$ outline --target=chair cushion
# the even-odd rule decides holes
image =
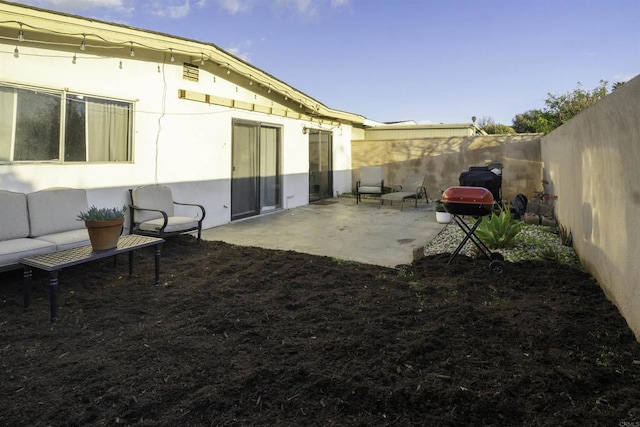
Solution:
[[[83,229],[51,234],[43,236],[40,236],[36,239],[51,243],[55,245],[58,251],[73,248],[90,244],[89,234],[86,228]]]
[[[25,194],[12,192],[8,191],[0,190],[0,241],[29,237],[29,222],[27,204],[27,198]]]
[[[29,256],[34,256],[57,251],[56,250],[56,246],[49,242],[28,238],[19,238],[0,242],[0,266],[5,266],[19,263],[22,258]]]
[[[170,188],[162,185],[148,185],[133,189],[131,193],[132,201],[133,205],[142,208],[156,209],[163,211],[170,217],[174,215],[174,207],[172,193]],[[136,210],[134,213],[134,221],[137,223],[143,223],[150,220],[158,219],[162,219],[162,215],[158,212]]]
[[[360,178],[359,180],[361,185],[369,187],[371,186],[380,185],[383,179],[383,168],[380,166],[365,166],[360,168]]]
[[[88,211],[88,205],[86,193],[85,189],[62,188],[51,188],[27,194],[27,198],[30,227],[30,236],[35,237],[53,234],[73,230],[84,229],[84,222],[76,220],[78,215],[81,211]]]
[[[178,232],[191,229],[198,229],[198,220],[193,218],[180,216],[174,216],[168,218],[168,224],[164,231],[164,232],[169,233]],[[156,219],[154,220],[146,221],[140,224],[139,225],[139,229],[145,231],[158,231],[164,222],[163,219]]]
[[[427,175],[417,175],[413,174],[406,177],[404,181],[403,188],[404,191],[416,191],[420,187],[425,187],[427,182]]]
[[[378,194],[382,193],[382,191],[381,186],[360,186],[358,189],[358,193],[365,194],[363,193],[372,194]]]
[[[414,192],[395,192],[391,193],[388,193],[381,196],[382,201],[383,200],[396,201],[401,201],[408,198],[416,198],[416,193]]]

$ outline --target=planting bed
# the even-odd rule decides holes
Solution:
[[[201,242],[185,236],[168,239],[163,248],[161,286],[153,286],[153,265],[144,251],[135,254],[135,277],[128,279],[125,256],[114,269],[111,259],[71,268],[60,272],[59,322],[50,325],[46,275],[35,274],[31,309],[22,312],[21,272],[0,273],[0,425],[17,426],[107,425],[164,426],[215,425],[223,426],[320,425],[358,426],[409,425],[617,425],[640,422],[640,347],[619,313],[588,274],[554,262],[531,261],[506,264],[504,275],[490,275],[486,261],[460,256],[447,267],[448,254],[431,255],[410,265],[392,269],[291,252],[234,246],[218,242]]]

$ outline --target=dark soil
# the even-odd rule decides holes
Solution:
[[[235,246],[214,241],[197,244],[191,236],[168,239],[163,249],[160,287],[153,285],[152,249],[136,251],[134,278],[127,277],[127,256],[119,258],[116,268],[110,259],[63,270],[60,275],[59,321],[50,324],[47,274],[35,273],[30,310],[22,311],[21,270],[0,275],[0,426],[160,425],[165,426],[282,426],[538,425],[637,425],[640,421],[640,347],[622,317],[587,273],[549,262],[507,263],[504,275],[490,274],[487,260],[475,260],[460,256],[448,267],[444,255],[429,257],[402,268],[392,269],[291,252]]]

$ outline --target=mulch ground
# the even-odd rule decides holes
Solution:
[[[446,255],[431,256],[401,268],[392,269],[291,252],[236,246],[218,242],[196,243],[191,236],[168,239],[163,248],[160,286],[153,285],[152,249],[136,251],[134,277],[129,278],[125,256],[114,267],[111,259],[63,270],[60,274],[59,318],[56,324],[49,323],[48,278],[43,272],[34,275],[31,308],[22,312],[21,271],[0,274],[0,425],[15,426],[201,426],[285,426],[526,425],[637,425],[640,421],[640,346],[620,315],[588,273],[550,262],[506,263],[504,275],[490,274],[487,261],[460,256],[448,267]]]

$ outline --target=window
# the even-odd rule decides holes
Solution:
[[[133,103],[100,98],[65,92],[0,85],[0,162],[60,161],[65,162],[127,162],[132,160],[132,129]]]

